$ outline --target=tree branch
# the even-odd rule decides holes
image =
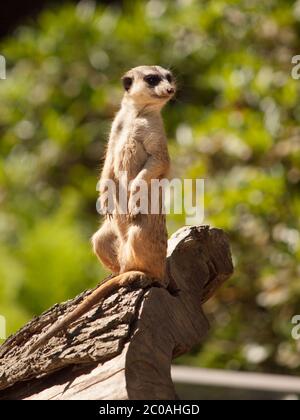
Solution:
[[[0,399],[176,399],[175,393],[170,373],[170,368],[172,359],[187,352],[203,340],[208,330],[208,322],[203,313],[201,306],[233,272],[231,257],[228,241],[224,233],[218,229],[211,229],[207,226],[182,228],[169,239],[168,250],[168,273],[171,289],[178,288],[178,292],[174,295],[167,289],[136,284],[130,288],[122,288],[104,301],[102,305],[97,305],[75,322],[65,331],[54,337],[43,347],[28,358],[25,353],[39,335],[49,328],[53,322],[75,308],[90,291],[85,292],[70,301],[56,305],[40,316],[32,320],[17,333],[8,339],[0,349]]]

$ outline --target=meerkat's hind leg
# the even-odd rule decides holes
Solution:
[[[167,242],[162,233],[161,237],[153,239],[153,232],[147,225],[144,230],[140,225],[134,225],[129,228],[127,241],[123,246],[120,253],[121,273],[133,271],[137,270],[146,274],[151,278],[155,278],[157,283],[164,285],[166,274],[166,256]]]
[[[92,242],[94,252],[102,263],[110,270],[115,274],[119,274],[120,270],[119,258],[120,240],[112,222],[109,220],[105,220],[103,224],[97,232],[93,236],[91,240]]]

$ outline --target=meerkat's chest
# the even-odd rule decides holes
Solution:
[[[143,145],[142,139],[139,132],[138,128],[133,124],[125,124],[124,122],[122,126],[119,130],[115,145],[115,158],[114,167],[115,173],[118,177],[119,171],[127,171],[129,175],[133,176],[142,168],[144,164],[147,159],[147,154]]]

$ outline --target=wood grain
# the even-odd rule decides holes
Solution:
[[[201,306],[232,273],[233,269],[228,239],[223,231],[205,226],[183,227],[169,239],[168,250],[168,271],[169,289],[154,287],[136,284],[129,288],[122,288],[79,319],[67,330],[52,338],[45,346],[29,357],[26,356],[26,351],[31,345],[54,321],[75,308],[90,291],[85,292],[70,301],[56,305],[24,326],[19,332],[8,339],[0,348],[0,399],[91,399],[95,400],[112,399],[176,399],[174,388],[171,378],[170,369],[172,359],[187,352],[204,339],[209,327]]]

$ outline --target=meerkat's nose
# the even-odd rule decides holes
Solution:
[[[168,94],[173,94],[175,91],[175,89],[173,88],[168,88],[167,90]]]

